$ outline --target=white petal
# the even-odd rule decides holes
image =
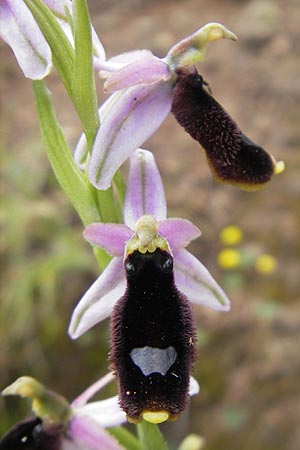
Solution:
[[[192,396],[197,395],[200,391],[200,386],[196,379],[194,377],[190,377],[189,391],[189,395]]]
[[[216,310],[223,311],[228,311],[230,308],[230,302],[227,296],[202,263],[189,252],[184,249],[174,252],[174,270],[175,282],[179,290],[183,292],[189,299],[192,302],[199,305],[204,305]]]
[[[91,417],[96,422],[103,427],[109,427],[118,426],[125,422],[126,422],[126,415],[124,411],[120,407],[118,403],[118,395],[104,400],[102,400],[88,403],[83,406],[73,409],[78,417],[83,415]]]
[[[69,327],[69,334],[73,339],[77,338],[93,326],[99,322],[110,316],[115,303],[125,293],[125,277],[123,265],[123,261],[121,257],[114,257],[99,277],[88,290],[81,299],[75,308],[72,315]]]

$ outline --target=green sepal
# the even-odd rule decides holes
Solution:
[[[64,397],[48,389],[35,379],[29,376],[22,376],[2,391],[2,396],[11,395],[18,395],[24,398],[30,399],[32,403],[32,410],[37,417],[38,417],[43,421],[60,425],[66,426],[71,416],[72,412],[70,405]]]

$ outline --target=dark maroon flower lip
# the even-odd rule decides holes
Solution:
[[[37,417],[33,417],[18,423],[6,433],[0,441],[0,450],[61,450],[62,432],[62,427],[55,425],[49,425],[45,428],[41,419]]]
[[[272,155],[251,140],[241,131],[235,122],[211,94],[208,84],[195,70],[186,72],[181,70],[176,74],[178,75],[173,95],[172,112],[179,123],[205,150],[208,163],[216,179],[221,182],[234,184],[247,190],[256,190],[270,180],[276,169],[276,162]]]
[[[156,423],[176,418],[186,409],[189,397],[189,386],[192,366],[196,358],[196,332],[190,302],[175,286],[173,270],[173,258],[168,252],[158,248],[153,253],[147,252],[143,254],[138,251],[129,254],[125,261],[127,284],[126,292],[117,303],[112,313],[111,330],[112,339],[111,344],[110,361],[118,382],[120,407],[126,412],[129,421],[138,422],[143,419]]]

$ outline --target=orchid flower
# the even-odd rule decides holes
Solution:
[[[105,61],[99,58],[94,58],[94,67],[100,70],[100,77],[105,78],[104,91],[119,96],[114,98],[114,105],[101,119],[101,125],[96,136],[89,163],[89,179],[94,186],[100,189],[107,189],[111,184],[113,176],[126,159],[152,135],[172,110],[177,120],[193,138],[197,140],[205,151],[209,164],[216,179],[223,182],[234,184],[249,190],[255,190],[268,181],[274,173],[282,170],[282,162],[278,168],[274,158],[244,135],[235,123],[208,91],[203,90],[204,81],[195,83],[198,75],[194,64],[205,59],[205,46],[207,42],[225,38],[236,40],[236,35],[219,23],[209,23],[173,46],[164,58],[160,59],[147,50],[133,51],[116,56]]]
[[[94,223],[87,226],[84,232],[84,237],[91,243],[105,249],[113,258],[99,277],[83,296],[74,310],[69,327],[69,333],[72,338],[77,338],[93,326],[111,315],[114,306],[119,298],[124,294],[126,285],[123,261],[126,250],[126,245],[130,240],[131,247],[141,242],[145,244],[144,252],[148,246],[147,237],[147,232],[156,228],[158,241],[161,237],[166,240],[174,261],[174,269],[175,283],[179,290],[186,295],[191,302],[200,305],[204,305],[219,311],[228,311],[230,307],[229,299],[200,261],[184,248],[193,240],[200,236],[200,230],[188,220],[177,218],[166,218],[167,214],[166,200],[161,178],[153,156],[149,151],[137,149],[130,158],[130,168],[126,195],[124,205],[124,224]]]
[[[48,75],[52,66],[52,60],[51,51],[49,46],[38,26],[32,14],[25,4],[23,0],[0,0],[0,37],[11,47],[20,66],[25,76],[32,79],[41,79]]]
[[[76,450],[83,448],[87,450],[120,450],[124,448],[103,428],[118,426],[126,421],[125,413],[120,409],[116,396],[108,399],[87,403],[89,399],[108,383],[114,379],[113,374],[109,373],[92,385],[69,405],[63,397],[47,389],[40,383],[33,378],[25,376],[18,379],[3,391],[1,395],[18,395],[32,400],[32,407],[35,417],[18,424],[5,435],[0,441],[0,450],[4,450],[8,448],[25,449],[37,448],[41,449]]]

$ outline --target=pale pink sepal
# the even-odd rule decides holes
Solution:
[[[150,137],[162,123],[170,111],[172,99],[172,87],[167,83],[159,83],[161,84],[136,86],[124,90],[112,109],[106,114],[97,134],[94,144],[89,164],[89,179],[94,186],[99,189],[107,189],[111,184],[113,176],[126,159]]]
[[[125,278],[123,264],[123,258],[119,257],[114,257],[99,277],[85,293],[74,310],[71,319],[68,332],[72,339],[76,339],[89,329],[99,322],[109,317],[116,302],[125,293]]]
[[[188,220],[179,218],[169,218],[159,222],[159,233],[168,240],[170,248],[174,250],[180,248],[186,247],[191,241],[197,238],[201,235],[201,231],[193,223]]]
[[[124,254],[124,250],[126,243],[133,235],[133,231],[125,225],[121,224],[107,223],[93,223],[88,225],[85,229],[83,233],[85,239],[92,244],[105,249],[108,254],[115,256],[121,256]]]
[[[108,92],[108,93],[140,84],[149,84],[161,81],[166,81],[170,79],[170,70],[167,64],[150,52],[142,57],[129,64],[125,65],[123,68],[115,72],[108,78],[104,84],[104,92]]]
[[[223,311],[228,311],[230,308],[230,302],[226,294],[213,278],[205,267],[201,262],[185,249],[179,249],[174,254],[174,269],[175,283],[179,290],[185,294],[192,303],[200,305],[204,305],[216,310]]]
[[[86,137],[84,133],[82,133],[78,141],[74,151],[74,160],[78,167],[83,170],[85,169],[86,163],[88,156],[88,150]],[[122,93],[116,92],[109,96],[107,100],[102,104],[98,111],[100,122],[101,123],[106,115],[111,109]]]
[[[83,392],[77,397],[75,398],[71,404],[72,408],[77,408],[82,406],[86,404],[90,399],[91,398],[102,389],[109,383],[115,379],[113,372],[109,372],[94,383],[90,386]]]
[[[38,26],[30,11],[26,6],[23,0],[2,0],[0,6],[0,37],[11,47],[20,66],[25,76],[31,79],[41,79],[48,75],[52,66],[52,60],[51,51],[49,46]]]
[[[144,215],[153,215],[158,221],[166,218],[167,210],[166,202],[162,180],[152,153],[146,150],[138,149],[132,155],[130,159],[130,167],[126,195],[124,203],[124,221],[130,228],[134,229],[136,223],[139,218]]]
[[[65,9],[67,8],[71,15],[72,13],[72,1],[70,0],[43,0],[43,1],[48,7],[49,8],[58,13],[62,15],[65,15]]]
[[[100,427],[98,422],[94,421],[92,418],[75,414],[71,419],[69,423],[67,432],[73,441],[73,442],[77,444],[79,449],[90,450],[125,450],[118,443],[104,428]]]

